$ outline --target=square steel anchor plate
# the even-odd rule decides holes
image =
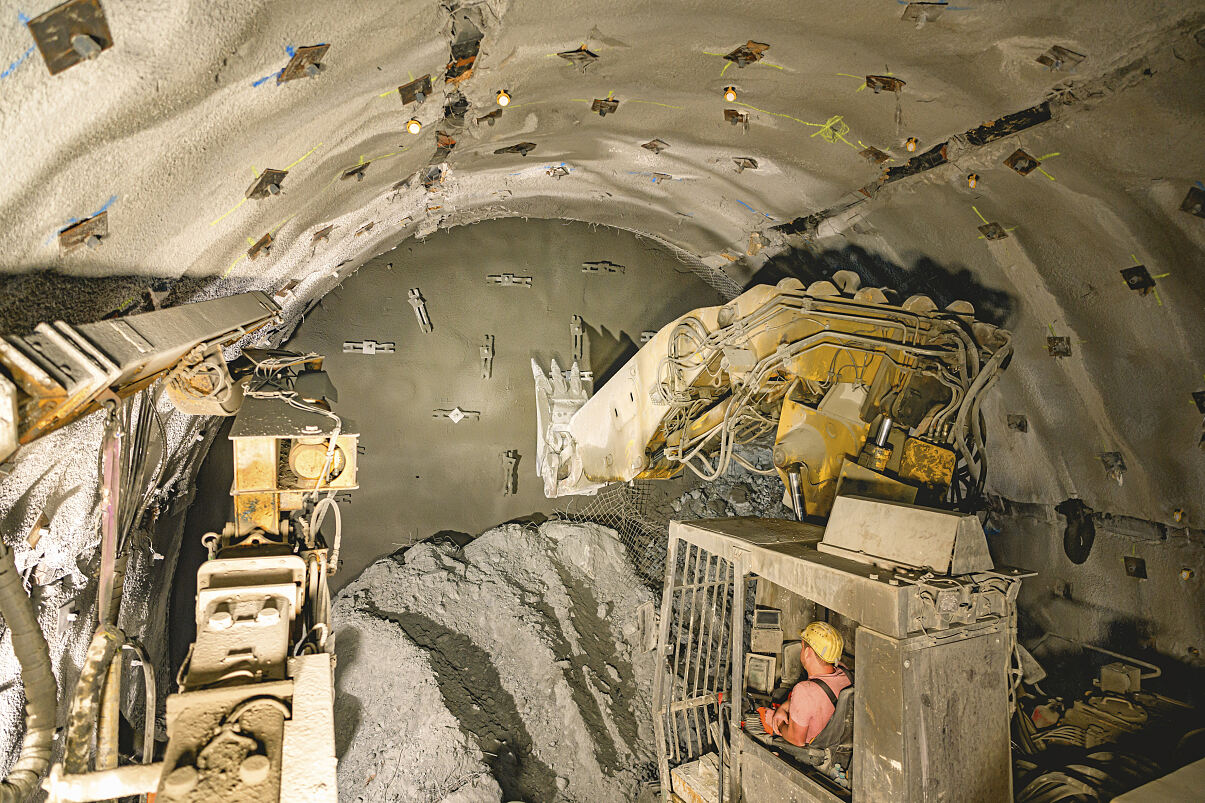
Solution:
[[[73,224],[60,232],[58,237],[61,253],[67,253],[84,246],[92,247],[108,236],[107,211],[105,211],[86,219]],[[89,242],[91,237],[98,238]]]
[[[1010,156],[1004,162],[1007,166],[1023,176],[1027,175],[1038,167],[1040,162],[1022,149],[1018,149]]]
[[[309,69],[312,64],[317,71],[322,69],[321,60],[329,48],[329,43],[311,46],[301,47],[296,50],[292,58],[277,78],[277,84],[306,77],[317,73]]]
[[[260,174],[246,192],[246,197],[250,199],[261,199],[279,193],[281,183],[289,171],[267,168]]]
[[[55,75],[111,47],[114,42],[99,0],[69,0],[29,21],[28,27],[51,75]]]
[[[432,91],[430,73],[423,76],[398,87],[398,91],[401,102],[405,105],[416,102],[420,103],[430,96]]]

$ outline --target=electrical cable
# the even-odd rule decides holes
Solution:
[[[22,579],[16,568],[13,550],[0,541],[0,612],[10,632],[13,652],[19,663],[25,699],[25,719],[26,731],[16,763],[0,784],[0,803],[19,803],[38,791],[38,784],[50,765],[56,722],[58,688],[50,661],[48,645],[38,623],[33,604],[24,589]]]

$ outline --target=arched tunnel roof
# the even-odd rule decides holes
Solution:
[[[496,217],[564,218],[629,229],[670,243],[723,291],[792,273],[811,280],[850,267],[874,283],[947,302],[964,297],[986,318],[1015,331],[1017,354],[986,411],[993,436],[991,489],[1010,498],[1049,503],[1077,496],[1094,508],[1170,522],[1180,508],[1197,527],[1205,520],[1201,413],[1192,395],[1205,388],[1201,196],[1205,172],[1199,143],[1204,10],[1192,2],[978,2],[968,5],[891,2],[612,2],[608,4],[363,0],[348,4],[105,1],[109,39],[98,56],[51,75],[26,23],[49,8],[10,9],[0,21],[0,221],[0,268],[11,274],[50,271],[85,277],[130,276],[202,283],[208,295],[301,282],[296,304],[329,289],[332,269],[357,264],[409,237]],[[105,211],[108,230],[97,248],[60,249],[60,230]],[[288,63],[325,44],[316,74],[278,82]],[[267,170],[287,170],[276,193],[248,200],[247,192]],[[1119,271],[1144,265],[1155,287],[1132,291]],[[417,82],[431,76],[425,101],[403,103]],[[1007,428],[1009,416],[1025,416],[1027,432]],[[1124,475],[1108,472],[1114,453],[1126,464]],[[247,255],[268,234],[271,250]]]

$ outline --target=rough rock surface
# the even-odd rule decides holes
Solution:
[[[653,750],[650,705],[654,653],[642,651],[636,609],[652,597],[632,571],[613,531],[596,525],[549,521],[538,528],[513,524],[493,529],[462,547],[451,541],[421,543],[375,563],[339,594],[333,606],[338,660],[336,714],[340,798],[347,801],[472,801],[537,800],[591,801],[636,799],[641,781],[652,774]]]

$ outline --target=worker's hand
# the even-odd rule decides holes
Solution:
[[[772,718],[773,732],[776,735],[781,736],[782,728],[789,722],[788,705],[781,705],[775,710]]]

